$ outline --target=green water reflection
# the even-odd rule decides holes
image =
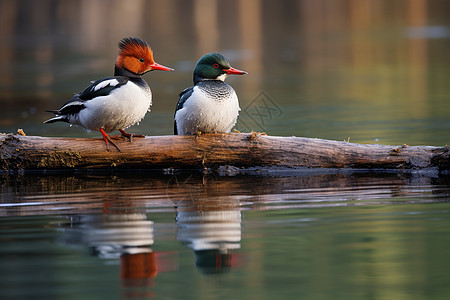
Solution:
[[[445,255],[445,248],[449,241],[446,237],[448,230],[442,227],[439,219],[443,218],[442,210],[447,205],[437,206],[428,211],[423,211],[419,208],[409,207],[410,211],[381,207],[373,207],[369,209],[333,209],[321,212],[321,216],[328,216],[318,224],[304,226],[290,222],[286,234],[280,234],[280,228],[270,230],[270,234],[263,240],[264,248],[270,249],[266,255],[271,258],[264,265],[265,275],[270,277],[263,282],[276,288],[290,298],[296,296],[292,289],[296,285],[299,294],[307,298],[314,294],[316,298],[353,299],[426,299],[449,294],[444,282],[448,280],[447,263],[441,260]],[[297,211],[291,211],[294,216],[302,213]],[[419,213],[420,217],[410,215],[415,213]],[[290,275],[280,270],[288,270]],[[273,291],[274,298],[278,292]],[[307,215],[316,216],[313,212]]]
[[[187,174],[164,175],[142,174],[90,175],[78,174],[3,176],[1,181],[0,224],[1,235],[0,252],[0,295],[6,299],[41,298],[95,299],[102,298],[117,299],[231,299],[443,299],[449,296],[450,262],[447,256],[449,245],[449,178],[387,174],[326,175],[271,177],[217,177]]]
[[[231,270],[217,270],[213,276],[194,263],[196,259],[191,249],[176,241],[174,235],[173,214],[161,213],[154,217],[150,214],[147,218],[154,221],[156,237],[152,250],[158,257],[157,273],[155,277],[144,279],[125,279],[120,277],[122,264],[118,259],[101,259],[89,255],[81,245],[69,247],[57,242],[66,238],[67,233],[56,230],[54,225],[65,222],[62,218],[2,219],[3,234],[8,242],[1,247],[2,259],[1,270],[2,294],[8,299],[19,297],[60,298],[77,299],[116,298],[120,295],[125,298],[210,299],[294,299],[445,299],[450,294],[447,250],[450,245],[448,223],[448,203],[428,205],[406,205],[392,206],[376,205],[368,208],[346,207],[323,209],[287,209],[280,211],[253,211],[243,213],[241,249],[233,251]]]

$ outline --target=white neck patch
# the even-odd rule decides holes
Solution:
[[[219,75],[216,79],[216,80],[220,80],[223,81],[227,78],[228,74],[227,73],[223,73],[225,74]]]

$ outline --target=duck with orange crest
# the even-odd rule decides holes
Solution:
[[[172,69],[159,64],[154,61],[152,50],[146,42],[138,38],[123,38],[119,43],[120,51],[115,64],[114,76],[96,81],[89,86],[82,92],[76,94],[58,110],[49,111],[57,115],[43,123],[65,122],[83,127],[89,130],[100,131],[109,151],[109,142],[120,151],[119,147],[112,141],[108,134],[117,129],[124,138],[140,137],[144,136],[131,134],[123,130],[139,122],[150,109],[152,102],[152,94],[150,88],[141,76],[152,70],[174,71]]]

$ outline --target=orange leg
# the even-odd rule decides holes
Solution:
[[[127,138],[128,138],[130,142],[132,141],[132,137],[144,138],[146,136],[142,135],[138,135],[125,132],[123,129],[118,129],[122,136],[122,137]]]
[[[104,140],[105,140],[108,152],[110,150],[109,147],[109,143],[110,143],[115,147],[116,147],[119,152],[121,151],[117,145],[113,142],[112,141],[106,132],[101,128],[99,129],[101,130],[99,130],[102,135]]]

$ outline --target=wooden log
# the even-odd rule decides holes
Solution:
[[[151,136],[143,138],[134,138],[132,142],[126,141],[116,141],[122,152],[112,147],[108,152],[103,140],[99,138],[57,138],[15,135],[9,134],[0,136],[0,170],[50,170],[73,169],[81,170],[100,169],[193,169],[212,168],[220,166],[232,166],[240,168],[265,167],[356,169],[403,170],[430,170],[436,172],[448,172],[450,168],[450,149],[447,145],[443,147],[423,146],[395,146],[368,144],[359,144],[311,138],[268,136],[254,133],[204,134],[197,136]]]

